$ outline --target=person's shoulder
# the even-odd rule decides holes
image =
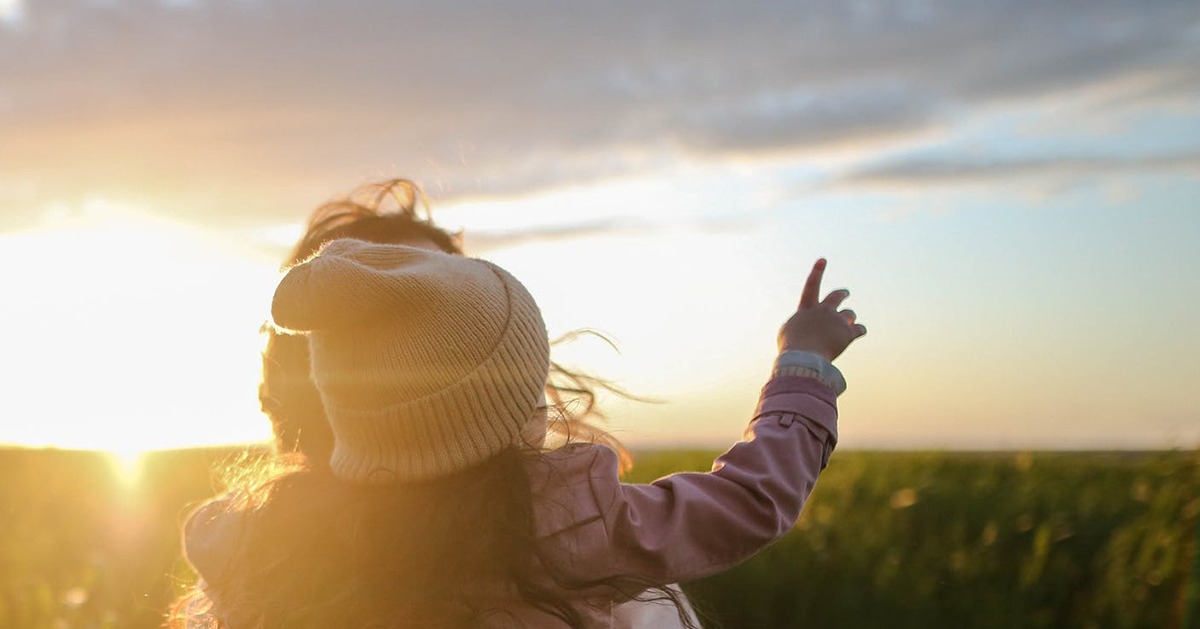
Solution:
[[[556,449],[533,454],[527,459],[526,468],[530,481],[534,496],[549,495],[566,490],[570,490],[593,485],[597,483],[619,483],[620,462],[617,453],[606,445],[590,443],[571,443]]]
[[[586,443],[575,443],[529,457],[526,467],[532,491],[537,534],[542,537],[552,535],[602,519],[602,505],[608,502],[607,496],[619,485],[619,458],[615,451],[605,445]]]
[[[591,472],[595,468],[606,468],[611,465],[615,471],[619,466],[617,453],[607,445],[583,442],[585,443],[569,443],[556,449],[539,452],[531,458],[529,465],[534,468],[542,467],[555,474]]]

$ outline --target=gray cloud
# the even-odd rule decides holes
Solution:
[[[1195,113],[1200,109],[1200,64],[1165,64],[1158,69],[1133,78],[1136,84],[1121,92],[1099,100],[1094,106],[1102,113],[1111,115],[1134,114],[1153,110]]]
[[[0,179],[66,202],[100,194],[144,202],[176,216],[225,225],[299,216],[320,200],[368,179],[402,174],[419,179],[442,200],[475,195],[516,194],[606,177],[651,171],[674,159],[712,159],[769,152],[802,152],[915,134],[941,125],[957,111],[1175,68],[1196,67],[1200,56],[1194,0],[1069,2],[940,0],[730,3],[716,0],[561,2],[322,3],[276,0],[183,3],[45,0],[26,4],[20,18],[0,24]]]
[[[679,142],[691,150],[707,153],[751,153],[776,150],[814,149],[860,140],[879,140],[895,135],[909,134],[936,125],[937,101],[922,94],[913,94],[900,85],[879,84],[853,87],[836,91],[773,95],[739,108],[698,112],[688,119],[686,130],[679,135]]]
[[[833,183],[840,186],[946,186],[990,184],[1018,180],[1066,181],[1112,174],[1158,172],[1194,172],[1200,175],[1200,153],[1182,153],[1178,154],[1125,157],[1121,156],[1062,156],[1015,159],[981,159],[973,157],[908,158],[859,169],[838,177]]]

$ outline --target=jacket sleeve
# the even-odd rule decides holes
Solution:
[[[625,484],[618,481],[616,455],[610,449],[597,447],[587,466],[587,498],[577,493],[584,488],[577,485],[575,504],[595,504],[595,513],[556,533],[561,556],[552,563],[567,576],[584,582],[613,576],[636,574],[664,583],[691,580],[711,575],[740,563],[792,529],[836,443],[836,395],[829,386],[812,377],[780,376],[767,383],[754,417],[741,440],[717,459],[709,473],[677,473],[648,484]]]

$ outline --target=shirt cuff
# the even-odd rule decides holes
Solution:
[[[798,350],[787,350],[780,353],[775,362],[771,377],[788,376],[814,377],[832,388],[837,395],[841,395],[846,389],[846,382],[840,371],[825,357],[815,352]]]

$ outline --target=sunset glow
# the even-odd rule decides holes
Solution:
[[[29,445],[112,450],[131,463],[140,451],[232,441],[260,440],[269,434],[264,420],[257,416],[257,326],[264,318],[274,275],[267,261],[192,229],[156,219],[125,206],[95,200],[70,216],[51,218],[47,227],[0,236],[0,265],[10,270],[0,278],[7,324],[0,332],[6,356],[0,375],[9,386],[8,407],[18,422],[8,423],[4,440]]]
[[[112,450],[127,458],[149,449],[265,440],[270,426],[258,411],[259,333],[282,260],[313,208],[366,182],[401,176],[423,184],[439,224],[465,230],[468,252],[504,264],[531,287],[555,336],[577,328],[598,328],[619,342],[619,355],[598,341],[560,349],[559,358],[660,403],[608,399],[614,430],[634,446],[724,445],[740,434],[773,357],[776,328],[794,306],[804,272],[818,255],[829,258],[828,287],[846,286],[869,335],[837,363],[847,376],[841,445],[888,448],[1188,448],[1200,443],[1200,336],[1187,324],[1200,309],[1193,278],[1200,270],[1200,123],[1200,22],[1194,2],[1120,0],[1087,7],[1063,2],[675,3],[488,8],[467,15],[443,5],[351,7],[333,3],[95,2],[40,3],[0,0],[0,60],[0,115],[0,369],[9,417],[0,428],[0,444]]]
[[[138,483],[147,454],[147,450],[115,450],[109,449],[109,458],[114,474],[120,483],[126,487],[134,487]]]

